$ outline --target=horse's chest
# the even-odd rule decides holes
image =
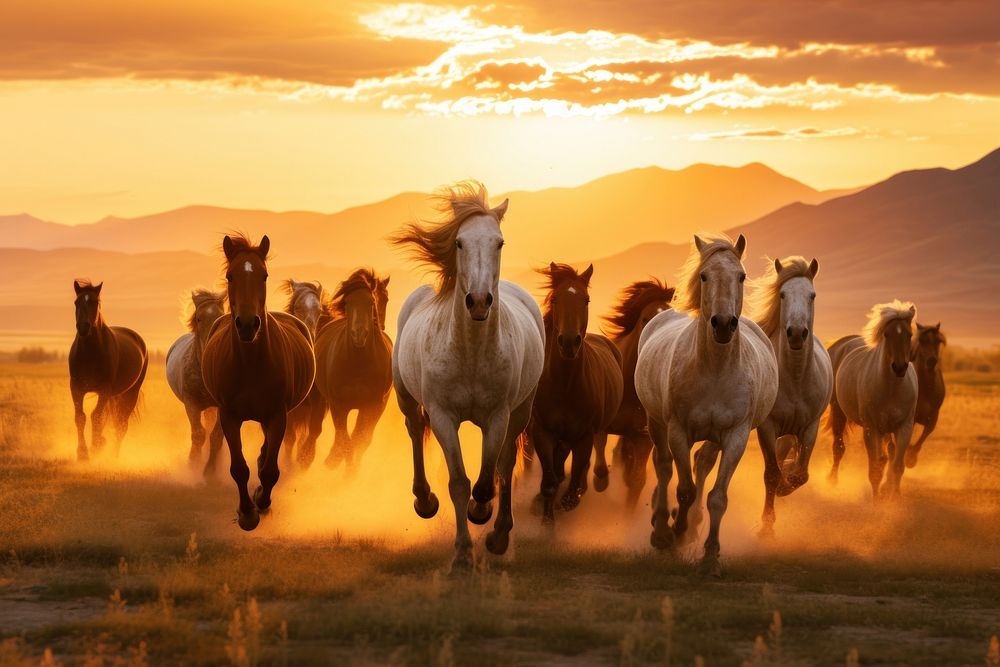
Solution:
[[[810,424],[818,417],[823,407],[817,407],[816,403],[798,391],[781,391],[770,413],[770,418],[780,433],[785,434],[796,433],[806,425]]]
[[[746,420],[750,410],[749,393],[737,383],[705,380],[690,393],[681,391],[680,412],[686,412],[688,429],[696,440],[721,438],[724,433]]]

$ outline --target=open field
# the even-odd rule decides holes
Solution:
[[[75,439],[65,366],[6,364],[0,366],[0,640],[0,665],[15,664],[338,664],[695,664],[699,655],[705,665],[889,665],[1000,664],[1000,647],[990,654],[990,637],[1000,633],[1000,375],[979,373],[953,374],[938,430],[925,447],[920,466],[904,475],[902,501],[876,507],[869,501],[864,450],[851,439],[839,487],[827,485],[830,436],[821,434],[809,484],[778,503],[777,538],[763,543],[755,537],[763,498],[762,463],[754,440],[733,481],[722,537],[724,581],[706,581],[696,575],[697,548],[674,559],[651,551],[648,506],[626,515],[616,469],[607,493],[588,492],[577,511],[558,516],[554,534],[543,531],[529,507],[539,484],[532,469],[518,479],[512,551],[501,560],[483,555],[474,575],[449,577],[453,530],[443,462],[433,442],[427,468],[443,509],[431,522],[418,519],[411,508],[409,444],[393,400],[357,476],[317,466],[307,472],[283,471],[272,511],[250,535],[235,526],[236,493],[224,463],[217,480],[207,484],[187,466],[188,432],[183,410],[168,391],[160,365],[150,366],[141,420],[135,422],[118,459],[106,454],[85,465],[74,462]],[[476,429],[463,429],[468,469],[478,469]],[[320,442],[320,461],[332,439],[327,429]]]

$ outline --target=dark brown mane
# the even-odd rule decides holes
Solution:
[[[492,217],[500,223],[502,216],[488,206],[488,195],[485,187],[477,181],[464,181],[442,189],[434,197],[443,219],[435,223],[412,222],[405,224],[401,231],[389,239],[393,245],[406,248],[411,258],[432,268],[438,275],[437,293],[441,295],[450,293],[454,286],[457,274],[456,239],[459,230],[463,223],[473,216],[484,215]]]
[[[548,267],[536,269],[537,273],[545,277],[546,281],[542,284],[547,291],[543,304],[543,321],[546,331],[551,330],[552,311],[552,299],[555,289],[569,281],[577,281],[585,284],[588,282],[572,267],[566,264],[553,263]]]
[[[342,317],[346,315],[346,307],[345,300],[348,294],[359,289],[366,289],[375,294],[378,284],[378,280],[373,270],[366,268],[359,268],[349,275],[338,287],[330,304],[331,313],[336,317]]]
[[[674,295],[674,289],[658,279],[653,277],[648,280],[635,282],[622,290],[618,304],[614,306],[612,314],[604,318],[610,326],[609,335],[616,341],[631,332],[637,324],[642,310],[652,303],[662,301],[669,305]]]
[[[196,330],[197,316],[198,309],[205,303],[210,302],[217,302],[220,307],[225,311],[225,304],[227,296],[225,291],[215,292],[206,288],[197,288],[191,292],[191,297],[190,301],[194,308],[189,308],[190,312],[187,321],[187,325],[190,331],[194,332]]]
[[[97,291],[100,285],[95,285],[90,279],[86,278],[79,278],[74,280],[77,287],[80,291]]]

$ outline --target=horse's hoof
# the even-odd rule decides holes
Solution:
[[[918,453],[912,450],[908,450],[905,456],[905,464],[906,468],[912,469],[917,465],[918,461]]]
[[[788,496],[808,481],[808,474],[803,475],[799,474],[794,474],[783,479],[776,489],[776,495],[782,497]]]
[[[702,560],[699,566],[699,573],[702,577],[718,579],[723,578],[724,574],[718,556],[710,556],[706,555]]]
[[[471,549],[466,549],[456,553],[451,565],[451,570],[450,574],[453,576],[463,576],[471,573],[473,566],[473,562]]]
[[[673,548],[675,545],[675,537],[672,531],[668,529],[664,530],[658,530],[654,529],[650,535],[650,540],[651,546],[658,550],[665,550]]]
[[[599,476],[595,474],[593,481],[594,488],[596,492],[601,493],[608,489],[609,483],[609,475]]]
[[[541,516],[544,511],[544,498],[542,494],[538,493],[533,497],[529,507],[529,512],[535,516]]]
[[[494,530],[486,534],[485,543],[488,551],[496,555],[503,555],[507,551],[509,544],[509,532]]]
[[[82,450],[78,450],[78,462],[85,462],[89,460],[89,455],[87,450],[80,449]]]
[[[571,491],[564,494],[560,502],[562,509],[567,512],[572,510],[579,506],[582,497],[582,493],[574,492]]]
[[[838,473],[832,471],[828,474],[827,479],[828,483],[833,486],[837,486],[838,482]]]
[[[269,511],[271,504],[271,499],[269,498],[265,501],[262,500],[264,494],[262,486],[258,486],[255,490],[253,496],[253,501],[255,505],[260,513],[266,513]]]
[[[414,498],[414,508],[417,515],[423,519],[429,519],[435,516],[439,509],[439,501],[436,495],[431,491],[426,498],[422,500],[419,498]]]
[[[541,520],[542,526],[550,530],[554,528],[554,514],[550,513],[543,513]]]
[[[255,507],[251,512],[247,513],[238,512],[238,524],[241,529],[248,532],[253,530],[258,526],[260,519],[260,515]]]
[[[768,523],[763,524],[763,525],[758,533],[758,538],[763,541],[771,541],[775,539],[775,532],[772,524]]]
[[[469,521],[477,525],[483,525],[487,523],[492,516],[493,510],[493,506],[492,501],[480,504],[474,499],[470,499],[468,506],[467,513]]]

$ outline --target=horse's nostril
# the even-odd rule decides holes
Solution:
[[[714,315],[710,318],[710,323],[713,328],[716,328],[718,325],[718,317]]]
[[[559,334],[557,337],[557,341],[558,345],[563,346],[565,346],[565,340],[563,335]]]
[[[793,336],[793,331],[792,327],[788,327],[786,330],[786,333],[787,337],[792,338]]]
[[[488,293],[486,299],[486,303],[487,307],[491,307],[494,301],[494,297],[493,297],[492,293]]]
[[[580,345],[582,341],[582,337],[579,334],[575,336],[574,341],[574,345]]]
[[[466,297],[465,298],[465,304],[467,308],[471,310],[474,304],[474,301],[472,296],[471,293],[467,293]]]
[[[729,327],[730,331],[734,331],[737,329],[738,323],[739,321],[737,317],[733,316],[730,320]]]
[[[260,329],[259,328],[261,324],[261,319],[258,315],[254,317],[252,328],[253,327],[254,330]]]

